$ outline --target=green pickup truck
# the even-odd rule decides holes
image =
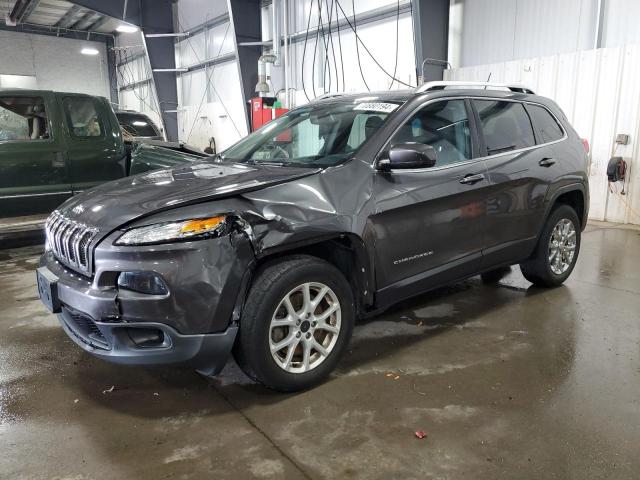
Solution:
[[[107,99],[88,95],[36,90],[12,89],[0,89],[0,223],[7,225],[12,217],[30,218],[50,212],[70,196],[102,183],[132,174],[168,167],[201,158],[206,155],[179,144],[155,141],[144,142],[125,142],[117,117]]]

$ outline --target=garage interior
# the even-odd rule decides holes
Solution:
[[[295,393],[277,393],[252,382],[231,359],[220,374],[209,378],[185,368],[116,365],[100,360],[77,347],[39,300],[35,272],[44,249],[42,225],[48,214],[0,214],[0,479],[302,478],[306,479],[469,478],[635,479],[640,471],[640,275],[640,97],[640,4],[634,0],[231,0],[74,0],[1,0],[0,9],[0,91],[17,88],[86,94],[108,99],[114,110],[140,112],[156,125],[163,140],[210,154],[222,152],[262,125],[321,96],[406,89],[430,81],[486,82],[524,85],[558,103],[581,138],[588,142],[589,217],[575,269],[564,285],[548,290],[531,285],[515,265],[492,285],[474,277],[398,303],[378,315],[358,321],[343,359],[328,379],[315,388]],[[618,182],[606,176],[611,157],[624,159],[626,172]],[[0,182],[0,197],[17,197],[12,185]]]

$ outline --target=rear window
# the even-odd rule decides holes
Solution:
[[[529,115],[522,104],[518,102],[512,102],[488,100],[473,100],[480,117],[481,125],[487,150],[487,155],[491,155],[534,146],[535,142],[532,124]]]
[[[538,144],[549,143],[560,139],[564,137],[564,132],[554,117],[543,107],[536,105],[527,104],[526,108],[529,113],[534,125],[537,130],[538,140]]]
[[[104,132],[94,99],[81,97],[65,97],[63,103],[70,131],[73,137],[83,138],[101,137]]]
[[[121,128],[127,133],[135,137],[151,137],[161,135],[156,130],[152,122],[144,115],[133,113],[116,113]]]

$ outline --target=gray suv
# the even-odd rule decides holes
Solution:
[[[401,300],[477,274],[489,280],[497,269],[519,263],[525,277],[536,285],[550,287],[562,284],[575,266],[589,205],[586,148],[557,105],[521,86],[473,85],[433,82],[411,91],[331,96],[290,111],[218,155],[195,163],[110,182],[67,200],[47,221],[47,246],[37,273],[40,298],[51,311],[58,314],[63,329],[81,348],[102,359],[125,364],[185,364],[209,376],[221,371],[231,352],[248,376],[276,390],[292,391],[316,385],[332,371],[345,351],[356,319],[374,314]]]

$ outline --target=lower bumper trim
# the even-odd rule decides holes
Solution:
[[[164,365],[173,364],[191,367],[209,375],[215,375],[223,369],[231,352],[238,329],[235,325],[228,327],[226,331],[220,333],[187,335],[181,334],[171,327],[165,324],[150,322],[126,323],[128,322],[115,323],[93,322],[87,329],[73,317],[74,314],[64,307],[58,316],[65,333],[78,345],[86,351],[97,357],[112,363],[134,365]],[[157,329],[163,333],[164,339],[161,346],[144,347],[136,344],[129,333],[133,329]]]

